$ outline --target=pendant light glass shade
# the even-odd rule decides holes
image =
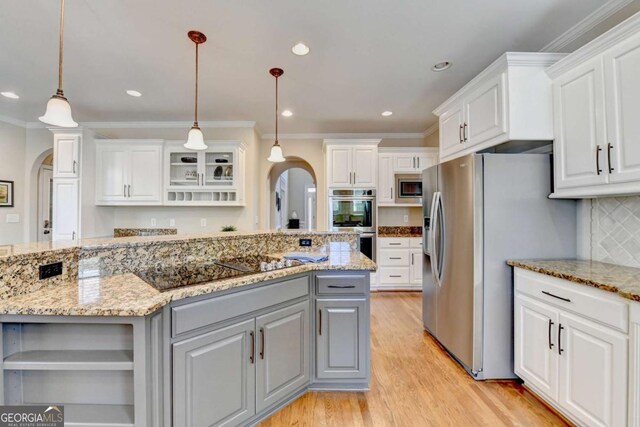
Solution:
[[[188,133],[188,137],[187,141],[184,145],[185,148],[193,150],[203,150],[207,149],[207,145],[204,143],[204,139],[203,134],[199,127],[193,126]]]
[[[203,133],[198,125],[198,89],[199,63],[198,46],[207,40],[206,36],[202,33],[197,31],[189,31],[188,34],[189,39],[195,43],[195,91],[194,114],[194,123],[188,134],[187,142],[184,145],[185,148],[193,150],[205,150],[208,148],[204,141]]]
[[[55,94],[50,98],[47,104],[45,114],[38,119],[41,121],[50,125],[68,128],[78,127],[78,123],[73,120],[70,105],[64,94],[62,89],[63,63],[63,45],[64,23],[64,0],[61,0],[59,37],[59,53],[58,88]]]
[[[278,144],[274,144],[271,149],[270,155],[267,160],[271,162],[283,162],[286,160],[283,156],[283,153],[280,145]]]
[[[273,68],[269,70],[269,71],[272,76],[275,77],[276,82],[275,89],[276,90],[275,97],[275,140],[270,152],[270,155],[267,160],[276,163],[283,162],[286,160],[283,155],[282,149],[278,141],[278,78],[283,75],[283,70],[279,68]]]
[[[78,123],[73,120],[70,105],[65,97],[60,95],[54,95],[48,101],[45,113],[43,116],[39,117],[39,120],[44,123],[55,126],[70,128],[77,127]]]

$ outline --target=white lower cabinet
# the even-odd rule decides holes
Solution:
[[[628,336],[625,331],[628,324],[619,323],[619,319],[628,320],[629,303],[622,298],[610,293],[521,269],[516,269],[515,278],[514,358],[516,374],[524,380],[526,385],[577,424],[589,426],[627,426],[628,354]]]
[[[79,237],[79,183],[78,179],[62,179],[53,179],[53,187],[52,191],[53,199],[52,224],[52,241],[58,241],[69,240],[76,241]]]
[[[379,266],[378,273],[378,282],[374,287],[381,290],[388,289],[398,290],[407,289],[407,290],[418,289],[422,287],[423,254],[422,249],[422,242],[421,238],[415,237],[380,237],[378,240],[378,253],[377,260]]]
[[[632,303],[630,309],[630,326],[629,335],[630,339],[629,366],[629,425],[633,427],[640,427],[640,303]]]

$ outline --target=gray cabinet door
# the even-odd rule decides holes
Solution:
[[[366,299],[323,299],[316,300],[317,320],[316,330],[317,346],[317,379],[358,379],[367,378],[368,367],[367,342],[369,338],[367,325],[368,319]]]
[[[254,320],[252,319],[181,342],[173,345],[173,376],[174,423],[175,427],[233,426],[240,425],[255,414],[255,364],[251,362],[252,338],[254,327]]]
[[[309,360],[310,346],[309,302],[305,301],[256,318],[256,410],[259,412],[288,395],[309,382],[310,372]]]

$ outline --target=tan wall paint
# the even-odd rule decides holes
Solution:
[[[424,142],[424,146],[429,147],[439,147],[439,130],[436,130],[436,131],[429,135],[425,136],[423,142]]]
[[[6,123],[0,121],[0,152],[2,156],[2,162],[0,165],[0,180],[13,181],[14,207],[0,207],[0,245],[24,242],[24,223],[27,219],[27,215],[25,215],[25,182],[24,165],[26,141],[26,130],[23,128]],[[6,223],[6,214],[17,214],[20,218],[20,222],[16,223]]]

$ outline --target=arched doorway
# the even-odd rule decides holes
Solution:
[[[274,229],[317,229],[317,206],[316,179],[314,171],[308,163],[299,159],[290,159],[285,162],[274,165],[269,172],[270,191],[269,228]]]

